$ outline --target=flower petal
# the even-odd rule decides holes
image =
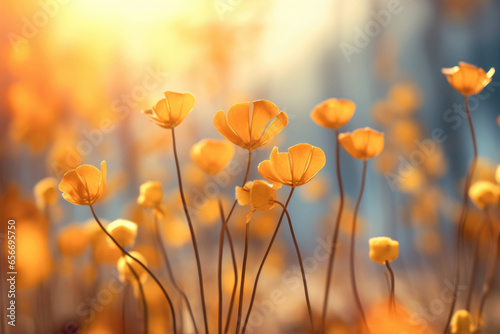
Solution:
[[[250,202],[250,192],[248,188],[246,188],[246,187],[248,184],[248,182],[245,186],[245,189],[241,187],[235,187],[235,196],[238,202],[238,204],[244,206],[244,205],[248,205]]]
[[[279,108],[273,103],[267,100],[259,100],[253,102],[253,108],[251,120],[250,132],[252,141],[256,142],[260,140],[268,123],[276,116],[279,114]]]
[[[306,170],[309,164],[313,147],[309,144],[299,144],[289,148],[288,150],[290,157],[292,169],[292,182],[294,185],[300,181]]]
[[[76,168],[76,173],[83,179],[83,183],[85,186],[87,192],[88,190],[88,196],[84,195],[86,193],[82,193],[82,197],[89,198],[89,200],[96,196],[99,192],[99,188],[101,181],[101,171],[94,166],[90,165],[82,165]]]
[[[292,181],[291,165],[289,153],[279,153],[277,147],[274,147],[271,153],[270,158],[273,170],[275,171],[276,175],[280,175],[278,176],[287,183],[291,183]]]
[[[284,129],[288,123],[288,117],[286,113],[282,111],[276,116],[276,117],[269,125],[262,136],[259,140],[257,144],[254,145],[254,149],[260,147],[264,145],[271,139]]]
[[[353,157],[357,159],[362,159],[362,156],[354,145],[352,137],[352,134],[349,132],[345,133],[342,133],[338,135],[338,139],[343,148]]]
[[[164,99],[160,99],[153,108],[154,109],[145,110],[144,113],[145,114],[158,124],[158,123],[167,124],[171,122],[172,120],[171,114],[165,98]]]
[[[266,179],[272,182],[280,183],[282,184],[287,182],[283,180],[282,180],[280,176],[276,174],[276,173],[273,168],[272,164],[270,160],[266,160],[261,162],[258,166],[258,171],[261,176]]]
[[[78,173],[74,170],[70,170],[64,174],[62,179],[59,185],[59,189],[63,194],[63,198],[74,204],[81,205],[86,204],[82,194],[86,194],[86,189],[84,184],[81,178]]]
[[[243,142],[229,126],[227,122],[226,115],[225,117],[224,111],[220,110],[215,114],[213,123],[218,132],[228,140],[232,142],[234,144],[241,147],[246,148],[244,143]]]
[[[325,166],[326,162],[326,158],[325,154],[323,150],[317,147],[312,147],[310,154],[309,163],[301,179],[300,184],[305,184],[312,180],[321,169]]]
[[[169,91],[164,92],[166,103],[167,109],[170,115],[170,120],[177,125],[186,117],[189,112],[193,109],[195,100],[193,95],[189,93],[180,93]]]
[[[250,143],[250,129],[249,120],[250,102],[246,102],[242,103],[238,103],[233,105],[229,108],[227,116],[227,120],[230,126],[234,131],[239,138],[245,143]]]

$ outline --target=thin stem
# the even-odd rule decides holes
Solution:
[[[472,139],[473,149],[473,159],[469,168],[463,193],[463,201],[459,224],[456,235],[455,248],[456,253],[455,260],[455,271],[453,295],[449,313],[447,319],[443,334],[448,333],[449,326],[454,310],[458,294],[458,288],[460,279],[461,265],[461,248],[464,228],[468,213],[469,199],[468,193],[476,166],[478,157],[478,153],[477,142],[474,128],[467,97],[464,97],[464,103]]]
[[[188,298],[184,291],[181,289],[176,280],[170,263],[166,249],[161,237],[160,230],[159,221],[157,216],[154,212],[154,233],[158,244],[161,250],[162,255],[166,266],[168,275],[171,282],[174,287],[184,301],[187,307],[194,327],[195,333],[199,334],[192,308]],[[182,309],[180,313],[182,315]]]
[[[488,275],[483,286],[481,298],[480,299],[478,315],[478,325],[481,321],[482,315],[486,299],[488,295],[493,284],[499,260],[500,254],[500,231],[499,231],[495,241],[495,252],[493,257]],[[491,215],[490,217],[489,209],[487,208],[488,217],[490,220],[490,224],[492,225]]]
[[[142,283],[141,284],[140,278],[137,273],[133,268],[128,262],[125,258],[125,262],[132,273],[138,284],[140,294],[143,307],[144,327],[144,333],[147,334],[149,333],[148,326],[148,308],[146,299]]]
[[[365,184],[367,164],[367,161],[363,161],[363,168],[362,175],[361,186],[357,202],[354,211],[352,225],[350,243],[350,256],[349,260],[351,285],[352,289],[355,299],[356,306],[366,328],[368,329],[368,326],[364,311],[362,306],[357,288],[356,281],[354,264],[355,250],[355,240],[356,230],[357,216],[361,200],[363,195]]]
[[[231,217],[237,203],[237,200],[235,200],[231,208],[227,217],[223,221],[220,233],[219,242],[218,265],[218,295],[219,301],[218,324],[218,333],[221,334],[222,332],[222,308],[223,304],[222,287],[222,262],[223,256],[224,236],[225,232],[228,236],[228,240],[230,245],[233,262],[233,266],[235,269],[235,281],[232,294],[225,326],[224,333],[228,331],[230,323],[233,306],[236,293],[236,289],[238,280],[237,270],[235,257],[234,248],[230,234],[227,228],[228,223]],[[248,157],[247,167],[242,185],[242,187],[246,184],[248,177],[251,164],[252,155],[252,151],[249,150]],[[221,213],[222,217],[224,215]]]
[[[469,288],[467,297],[466,301],[466,305],[465,309],[470,312],[472,297],[474,289],[477,269],[479,262],[479,256],[480,238],[487,224],[482,224],[478,232],[474,242],[473,257],[473,265],[471,269],[469,281]]]
[[[333,271],[333,267],[335,255],[335,251],[337,246],[337,241],[339,232],[339,228],[343,211],[344,205],[344,194],[342,181],[341,177],[340,166],[340,144],[338,138],[338,130],[335,130],[336,146],[335,152],[336,160],[336,170],[337,180],[339,187],[339,191],[340,201],[338,210],[334,229],[332,237],[332,241],[327,271],[326,283],[324,297],[323,307],[321,321],[321,333],[325,332],[327,310],[329,295],[330,284]]]
[[[122,253],[130,258],[140,265],[153,279],[162,291],[170,307],[172,317],[172,321],[173,329],[175,334],[177,333],[177,328],[176,323],[175,310],[172,301],[169,295],[157,277],[153,274],[149,268],[145,266],[142,262],[133,256],[120,245],[106,229],[102,224],[96,214],[94,210],[92,205],[89,205],[94,218],[102,230],[112,241],[122,252]]]
[[[243,258],[241,278],[240,289],[238,308],[237,322],[236,329],[235,333],[238,334],[240,328],[242,317],[243,300],[244,294],[244,288],[246,269],[247,258],[248,254],[249,232],[250,225],[249,222],[246,223],[245,238],[244,254]]]
[[[306,302],[308,313],[310,323],[313,334],[314,332],[314,328],[313,317],[308,290],[305,271],[304,268],[302,258],[298,244],[295,235],[291,219],[289,213],[285,207],[282,203],[277,201],[276,203],[282,207],[287,217],[291,235],[293,240],[298,259],[300,267],[302,278],[303,283]]]
[[[257,288],[260,275],[268,255],[271,249],[280,227],[285,211],[283,210],[281,214],[275,230],[261,262],[256,276],[253,288],[249,306],[245,319],[244,326],[243,324],[242,334],[244,334],[247,326],[256,295]],[[293,186],[285,203],[285,208],[287,208],[291,198],[295,189]]]
[[[388,261],[385,262],[385,263],[390,275],[390,299],[389,297],[390,303],[390,310],[393,311],[395,310],[396,303],[395,302],[395,278],[394,273]]]
[[[171,129],[172,137],[172,142],[177,174],[179,189],[180,194],[185,214],[188,224],[196,260],[199,283],[200,294],[202,306],[204,321],[205,331],[207,334],[209,333],[205,297],[203,277],[200,258],[198,248],[197,242],[194,229],[188,209],[183,189],[180,169],[179,162],[176,145],[174,128]]]
[[[228,228],[226,228],[226,232],[228,240],[230,247],[232,261],[233,267],[234,279],[233,288],[232,292],[229,306],[227,314],[226,322],[224,330],[224,334],[228,332],[235,298],[237,289],[238,279],[238,271],[234,246],[230,232]],[[224,224],[225,220],[225,216],[223,208],[222,202],[219,198],[219,209],[221,217],[221,223]],[[220,300],[219,307],[219,312],[223,313],[222,312],[222,288],[220,285],[219,296]]]

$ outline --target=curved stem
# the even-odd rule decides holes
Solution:
[[[198,247],[194,229],[188,209],[183,189],[180,169],[179,162],[176,145],[174,128],[171,129],[172,137],[172,142],[173,148],[176,167],[179,190],[185,214],[188,224],[191,236],[196,262],[198,275],[200,294],[204,321],[205,331],[207,334],[209,333],[205,297],[203,277]]]
[[[249,232],[250,225],[249,222],[246,223],[245,238],[244,254],[243,258],[241,278],[240,289],[238,308],[237,322],[236,329],[235,333],[238,334],[239,332],[240,327],[241,323],[243,303],[244,292],[244,288],[246,269],[247,258],[248,254]]]
[[[396,303],[395,302],[395,278],[394,273],[388,261],[385,262],[385,263],[390,275],[390,282],[391,280],[390,289],[390,310],[393,311],[395,310]]]
[[[362,306],[357,288],[354,264],[355,252],[355,240],[356,230],[357,216],[361,200],[363,195],[365,184],[367,164],[367,161],[363,161],[363,168],[362,175],[361,186],[354,212],[353,217],[351,233],[350,246],[350,255],[349,259],[350,275],[351,286],[355,299],[356,306],[366,328],[368,329],[368,326],[364,311]]]
[[[487,297],[493,284],[499,260],[500,254],[500,232],[499,230],[495,242],[495,247],[494,251],[495,251],[487,277],[483,286],[481,298],[480,299],[478,315],[478,325],[481,320],[484,307]],[[488,216],[490,220],[490,225],[492,222],[489,212],[488,207],[487,209]]]
[[[246,329],[251,312],[255,300],[258,283],[260,276],[262,270],[268,255],[271,249],[280,227],[285,211],[283,210],[281,214],[275,230],[261,262],[256,276],[248,309],[242,331],[242,334],[244,334]],[[291,198],[295,189],[293,186],[285,203],[285,208],[287,208]]]
[[[187,296],[183,290],[181,289],[176,280],[171,266],[165,246],[161,238],[160,229],[158,218],[154,212],[154,229],[155,229],[154,233],[158,244],[161,250],[162,255],[166,266],[169,278],[177,292],[180,294],[186,305],[192,321],[194,329],[196,334],[198,334],[198,330],[192,309],[191,305]],[[181,320],[180,324],[183,322]],[[181,312],[182,315],[182,309]]]
[[[94,218],[102,230],[123,253],[123,255],[126,255],[137,263],[149,274],[159,287],[167,300],[170,307],[172,317],[172,321],[173,329],[175,334],[177,333],[176,319],[175,314],[175,310],[171,299],[169,295],[157,277],[153,274],[149,268],[145,266],[142,262],[133,256],[120,245],[105,228],[100,221],[95,213],[92,205],[89,205]]]
[[[344,194],[342,181],[341,177],[340,166],[340,144],[338,138],[338,130],[335,130],[336,146],[335,152],[336,160],[336,168],[337,180],[339,187],[339,191],[340,201],[338,210],[334,229],[332,237],[332,241],[328,263],[326,282],[324,298],[321,321],[321,333],[325,333],[326,320],[327,308],[329,296],[329,292],[333,268],[335,253],[339,231],[340,224],[344,206]]]
[[[297,240],[296,239],[293,227],[289,213],[285,207],[282,203],[277,201],[276,203],[280,205],[285,213],[287,217],[291,235],[293,240],[299,263],[301,272],[304,289],[305,296],[309,319],[312,331],[314,334],[314,328],[313,317],[308,290],[305,272],[301,255]]]
[[[455,256],[455,264],[454,285],[452,301],[443,334],[448,333],[449,326],[454,310],[458,294],[458,288],[460,279],[461,265],[461,247],[464,228],[468,213],[469,198],[468,194],[472,179],[476,167],[478,156],[477,142],[474,128],[467,97],[464,97],[464,103],[472,139],[473,149],[473,159],[469,168],[463,194],[463,201],[459,224],[456,235],[455,248],[456,253]]]
[[[223,254],[224,238],[225,232],[228,236],[228,240],[230,245],[232,258],[233,262],[233,266],[235,269],[235,281],[232,294],[225,326],[224,333],[228,331],[230,323],[235,296],[238,279],[234,248],[230,234],[227,228],[228,223],[231,217],[237,203],[237,200],[235,200],[226,219],[222,218],[223,220],[219,238],[218,268],[218,295],[219,301],[218,324],[218,333],[221,334],[222,332],[222,308],[223,304],[222,287],[222,264]],[[249,150],[248,157],[247,167],[242,185],[242,187],[246,184],[248,177],[251,164],[252,155],[252,151]],[[220,203],[219,201],[220,211],[221,209]],[[224,216],[221,210],[222,217]]]
[[[234,250],[234,246],[230,232],[228,228],[226,228],[226,232],[230,248],[233,267],[234,279],[233,290],[232,290],[230,302],[227,315],[226,322],[224,330],[224,334],[228,332],[235,298],[237,289],[238,279],[238,271],[235,252]],[[219,209],[221,217],[221,223],[224,224],[225,216],[222,203],[219,198]],[[220,286],[219,293],[219,297],[221,302],[219,304],[219,311],[222,315],[222,286]]]
[[[465,309],[470,312],[472,297],[474,289],[476,276],[476,272],[478,271],[479,257],[480,238],[487,224],[483,224],[480,228],[474,241],[473,258],[473,265],[471,269],[469,281],[469,288],[467,297],[466,301],[466,305]]]
[[[125,258],[125,262],[132,273],[137,282],[139,289],[140,294],[143,307],[143,314],[144,320],[143,318],[144,324],[144,333],[147,334],[149,333],[148,326],[148,308],[146,299],[145,294],[142,283],[141,284],[140,278],[137,273]]]

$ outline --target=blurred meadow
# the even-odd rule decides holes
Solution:
[[[500,68],[500,2],[493,0],[336,0],[296,1],[276,0],[121,0],[7,0],[0,2],[0,165],[1,267],[0,298],[0,333],[101,333],[372,333],[376,334],[431,333],[500,333],[500,271],[497,267],[500,250],[500,81],[489,68]],[[14,295],[8,276],[15,271]]]

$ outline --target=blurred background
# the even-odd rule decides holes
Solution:
[[[189,273],[192,266],[181,261],[192,256],[186,237],[179,203],[169,134],[139,112],[152,106],[166,90],[191,92],[196,98],[195,108],[177,131],[182,169],[204,252],[204,261],[209,278],[214,272],[219,220],[216,197],[221,194],[229,207],[234,198],[234,186],[241,182],[242,174],[210,177],[203,174],[189,159],[189,148],[202,137],[222,138],[211,124],[214,114],[237,102],[268,99],[291,117],[286,129],[256,154],[249,179],[258,179],[257,163],[267,158],[274,144],[282,151],[302,141],[321,147],[327,154],[327,165],[313,182],[301,188],[289,207],[304,255],[310,258],[331,232],[337,207],[338,191],[335,177],[334,133],[313,123],[309,115],[315,105],[330,97],[351,99],[358,107],[346,131],[368,125],[386,134],[386,148],[381,156],[369,163],[367,190],[361,206],[357,255],[361,279],[360,292],[369,306],[386,294],[383,268],[368,262],[368,238],[384,234],[400,241],[401,256],[395,264],[399,298],[416,320],[425,319],[426,329],[442,326],[448,308],[431,310],[427,317],[417,311],[429,307],[452,278],[453,238],[461,201],[460,187],[472,156],[470,133],[463,114],[463,98],[449,86],[440,70],[464,60],[485,69],[500,68],[500,3],[492,0],[371,0],[290,1],[282,0],[200,0],[178,1],[152,0],[71,0],[11,1],[0,2],[0,28],[4,37],[0,41],[0,194],[2,222],[14,216],[20,226],[43,230],[43,237],[19,237],[19,289],[26,302],[19,300],[17,333],[62,332],[65,322],[80,319],[75,309],[89,294],[75,279],[96,281],[96,271],[83,253],[76,257],[61,255],[61,236],[66,226],[83,226],[91,212],[61,200],[48,211],[37,205],[33,189],[42,178],[53,177],[59,181],[63,173],[83,163],[98,165],[102,159],[108,162],[108,182],[104,199],[97,204],[98,215],[107,220],[123,218],[139,222],[147,220],[135,204],[141,183],[152,179],[163,183],[166,204],[172,207],[173,218],[165,220],[165,236],[177,261],[183,264],[178,273]],[[480,158],[476,179],[493,180],[494,170],[500,160],[498,111],[500,81],[494,77],[492,83],[470,103],[477,132]],[[331,298],[332,316],[349,325],[354,312],[347,277],[346,255],[340,247],[333,286],[339,298]],[[286,293],[293,302],[277,309],[262,325],[266,332],[300,332],[300,321],[283,320],[296,313],[298,319],[306,319],[300,286],[295,294]],[[359,190],[362,164],[342,152],[342,174],[349,202],[340,245],[348,240],[349,219]],[[264,291],[280,284],[283,273],[297,262],[287,234],[283,233],[276,251],[275,272],[268,271],[262,284]],[[262,214],[255,226],[255,255],[249,265],[251,278],[273,229],[275,216]],[[320,311],[326,262],[318,261],[310,274],[311,293]],[[38,324],[40,306],[49,299],[44,293],[52,296],[50,323]],[[234,161],[245,168],[247,153],[238,147]],[[480,211],[472,208],[470,230],[483,218]],[[499,309],[500,299],[497,291],[485,313]],[[242,223],[235,218],[232,226],[241,245]],[[490,317],[491,333],[500,328],[499,320]],[[103,332],[114,333],[113,325],[100,325]],[[97,259],[93,249],[94,261],[111,264],[115,259]],[[56,290],[58,281],[66,291],[80,291],[67,294]],[[197,301],[195,284],[188,293]],[[410,166],[411,172],[401,176],[401,171]]]

